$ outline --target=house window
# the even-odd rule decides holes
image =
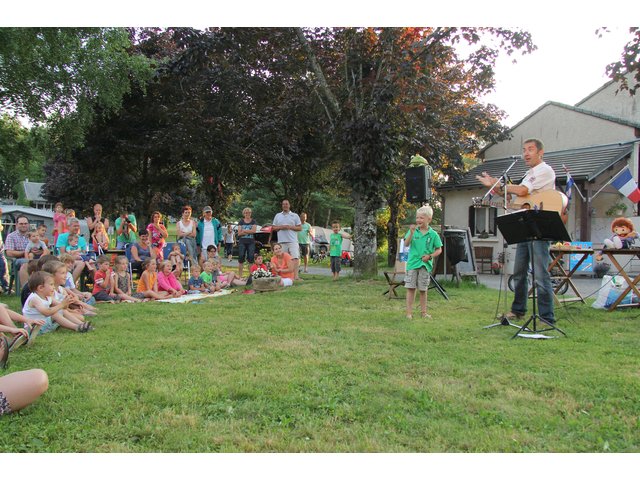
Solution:
[[[496,236],[497,232],[496,223],[497,211],[496,207],[485,206],[475,207],[473,206],[469,208],[469,226],[473,236],[477,237]]]

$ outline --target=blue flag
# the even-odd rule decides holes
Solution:
[[[567,176],[567,181],[565,189],[565,194],[569,202],[571,201],[572,191],[573,187],[575,184],[575,182],[568,171],[566,172]]]

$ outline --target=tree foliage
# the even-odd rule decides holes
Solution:
[[[476,98],[494,87],[493,66],[500,49],[509,53],[519,50],[530,51],[534,48],[529,33],[495,28],[404,28],[360,29],[297,29],[297,35],[307,58],[317,97],[323,106],[333,128],[334,150],[342,165],[340,171],[345,182],[351,187],[356,207],[356,275],[375,274],[376,262],[375,211],[394,186],[394,180],[407,163],[410,155],[418,152],[428,159],[432,167],[448,175],[456,175],[462,167],[462,156],[479,148],[480,142],[497,139],[506,132],[499,122],[501,114],[495,107],[480,104]],[[464,59],[455,47],[460,43],[468,44],[471,53]],[[495,47],[486,41],[486,36],[495,39]]]
[[[17,115],[26,117],[37,123],[48,121],[59,129],[56,139],[76,144],[81,143],[83,130],[92,122],[95,105],[107,112],[116,111],[120,106],[123,95],[130,91],[132,83],[143,85],[150,73],[149,63],[145,57],[138,55],[131,55],[129,50],[131,45],[128,31],[121,28],[0,28],[0,107]]]
[[[619,90],[627,90],[631,95],[635,95],[636,91],[640,88],[640,27],[630,27],[629,32],[633,38],[624,46],[620,61],[609,64],[606,68],[607,76],[620,83]],[[600,29],[598,34],[603,35]],[[628,80],[632,81],[631,85]]]
[[[43,180],[42,166],[45,158],[46,144],[46,133],[40,128],[27,129],[16,119],[5,114],[0,116],[0,199],[15,198],[15,188],[18,183],[26,178],[35,181]]]

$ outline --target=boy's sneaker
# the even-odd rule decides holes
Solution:
[[[23,335],[19,334],[19,335],[14,336],[11,342],[9,347],[9,351],[13,351],[15,350],[27,342],[29,340]]]
[[[41,325],[34,325],[29,331],[29,338],[27,342],[27,346],[31,346],[35,340],[36,336],[38,335],[41,328]]]

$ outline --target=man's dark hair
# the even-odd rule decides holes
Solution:
[[[523,145],[527,143],[534,143],[536,146],[537,150],[544,150],[544,145],[542,141],[536,138],[532,138],[525,140],[523,143]]]

